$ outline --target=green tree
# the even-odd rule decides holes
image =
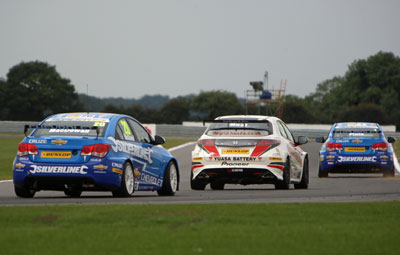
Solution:
[[[163,122],[163,123],[170,124],[180,124],[185,120],[189,120],[190,114],[190,110],[191,102],[189,98],[183,97],[178,97],[168,101],[161,109],[161,114]]]
[[[284,109],[282,118],[285,122],[290,123],[312,123],[315,121],[312,112],[306,107],[305,100],[297,96],[290,95],[286,95],[285,100]]]
[[[229,92],[217,90],[217,91],[200,92],[200,94],[195,97],[193,101],[193,109],[196,111],[206,113],[209,119],[214,119],[215,117],[223,115],[242,114],[244,110],[242,105],[235,94]]]
[[[83,110],[82,104],[80,104],[77,93],[75,91],[74,87],[69,80],[60,76],[55,67],[43,62],[35,61],[25,63],[23,62],[11,68],[7,75],[6,85],[3,88],[6,95],[4,102],[6,110],[5,119],[14,120],[40,120],[49,115],[55,113],[75,111]]]
[[[342,112],[339,121],[348,122],[376,122],[382,124],[387,124],[388,120],[388,116],[383,109],[383,108],[375,104],[371,103],[361,103],[361,104],[353,106],[346,110]]]

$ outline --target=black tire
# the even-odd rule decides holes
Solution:
[[[68,189],[69,190],[64,190],[65,195],[66,195],[70,197],[80,197],[82,193],[82,191],[81,190],[77,190],[73,189],[72,190]]]
[[[395,176],[395,172],[394,165],[391,169],[387,170],[388,169],[383,170],[383,177],[393,177]]]
[[[303,172],[302,177],[300,183],[296,184],[294,184],[295,189],[306,189],[308,188],[309,178],[309,167],[308,158],[305,158],[305,160],[303,164]]]
[[[197,180],[193,180],[193,172],[191,172],[190,181],[192,191],[193,190],[205,190],[206,184],[207,183],[200,182]]]
[[[283,174],[283,180],[278,180],[275,184],[275,189],[285,190],[289,189],[290,185],[290,161],[288,158],[285,163]]]
[[[15,194],[19,197],[26,198],[31,198],[35,196],[36,191],[29,187],[25,186],[18,186],[14,185]]]
[[[114,197],[129,197],[133,195],[134,191],[134,175],[132,166],[129,162],[125,162],[124,166],[120,188],[114,191],[112,191],[112,193]]]
[[[178,175],[177,168],[174,162],[169,162],[164,173],[163,185],[162,186],[161,190],[157,190],[158,195],[163,196],[173,196],[177,190],[178,188]]]
[[[326,171],[322,171],[321,166],[320,164],[319,166],[318,177],[321,178],[327,178],[329,173]]]
[[[212,190],[224,190],[225,183],[218,181],[214,181],[210,183],[210,186]]]

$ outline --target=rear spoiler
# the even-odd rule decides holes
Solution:
[[[217,120],[203,120],[203,125],[204,127],[206,122],[213,123],[269,123],[271,122],[266,119],[256,120],[257,119],[252,120],[248,120],[236,119],[237,120],[231,119],[221,119]]]
[[[40,125],[25,125],[24,128],[24,133],[26,138],[28,136],[27,133],[29,129],[85,129],[96,130],[96,139],[98,138],[100,130],[99,131],[99,127],[95,126],[96,127],[91,127],[73,126],[56,126],[58,125],[45,126],[38,124]]]

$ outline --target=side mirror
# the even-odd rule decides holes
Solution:
[[[157,135],[155,135],[153,144],[156,145],[160,145],[165,143],[166,141],[164,137]]]
[[[318,137],[314,140],[318,143],[324,143],[326,141],[325,137]]]
[[[396,139],[392,137],[388,137],[387,140],[389,143],[393,143],[397,140]]]
[[[299,136],[297,139],[296,145],[300,145],[308,143],[308,138],[305,136]]]

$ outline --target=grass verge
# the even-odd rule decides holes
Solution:
[[[18,145],[24,137],[23,135],[7,134],[0,134],[0,180],[12,179],[12,166],[17,150]],[[188,140],[182,139],[167,139],[166,143],[162,146],[167,149],[189,142]]]
[[[400,247],[398,239],[400,235],[400,202],[377,202],[379,203],[269,204],[148,205],[85,205],[22,207],[0,207],[0,241],[4,254],[170,254],[325,254],[398,254]]]

